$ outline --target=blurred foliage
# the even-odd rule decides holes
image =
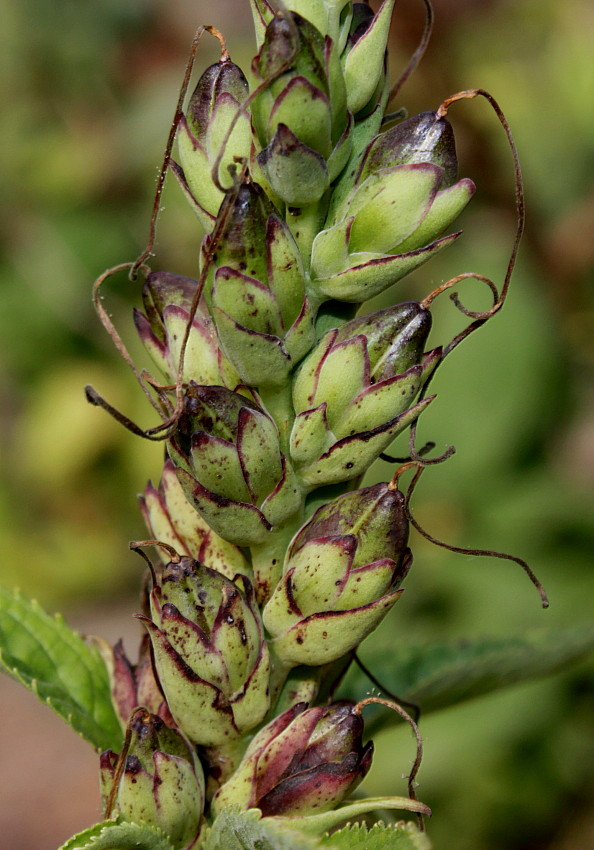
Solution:
[[[195,0],[104,0],[100,5],[58,0],[1,0],[4,101],[0,114],[2,182],[0,290],[1,393],[0,581],[39,598],[48,607],[70,610],[136,590],[140,567],[127,551],[126,540],[145,535],[133,495],[160,472],[161,448],[132,437],[84,399],[83,386],[90,382],[113,404],[144,426],[155,424],[153,414],[95,318],[89,296],[91,281],[106,267],[133,259],[144,246],[156,175],[194,26],[203,20],[223,28],[235,60],[247,67],[252,47],[247,1],[221,0],[215,5]],[[506,112],[519,147],[527,188],[528,226],[509,302],[502,314],[458,349],[433,382],[439,397],[423,417],[418,441],[436,439],[438,452],[453,443],[458,451],[448,462],[426,470],[412,502],[416,517],[432,534],[458,546],[494,547],[528,558],[547,587],[553,604],[546,614],[522,572],[509,562],[452,555],[414,535],[416,564],[404,594],[379,636],[418,644],[463,637],[520,635],[542,624],[561,627],[591,620],[594,490],[594,305],[589,279],[594,251],[594,192],[589,184],[594,148],[594,76],[590,71],[594,7],[586,0],[435,0],[436,32],[423,64],[401,93],[409,112],[434,108],[453,91],[478,86],[491,90]],[[551,681],[519,687],[428,718],[421,795],[435,811],[430,831],[437,850],[583,850],[592,825],[586,802],[593,792],[592,667],[588,664]],[[462,174],[474,178],[480,190],[464,217],[465,235],[456,246],[399,286],[398,298],[420,297],[452,275],[471,270],[502,280],[514,226],[512,168],[503,133],[485,102],[457,103],[449,113],[458,134]],[[154,267],[195,276],[199,228],[172,184],[164,195]],[[365,785],[370,794],[401,793],[412,745],[400,728],[379,737],[376,765]],[[135,341],[130,312],[140,293],[123,275],[107,284],[106,303],[135,357],[148,366]],[[393,74],[404,65],[422,29],[422,3],[401,0],[394,22]],[[450,338],[464,322],[444,294],[435,304],[434,345]],[[460,285],[461,300],[473,308],[485,306],[486,294],[472,281]],[[198,62],[203,66],[217,58],[216,44],[204,42]],[[373,476],[378,480],[391,472],[379,465]]]

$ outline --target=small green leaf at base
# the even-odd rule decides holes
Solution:
[[[262,818],[260,811],[256,809],[240,812],[234,809],[225,809],[218,816],[208,834],[204,846],[204,850],[316,850],[320,845],[319,839],[302,834],[294,824],[282,824],[282,818]]]
[[[12,593],[0,587],[0,668],[29,689],[97,750],[112,749],[117,752],[121,747],[122,737],[120,726],[112,704],[107,669],[97,649],[89,645],[58,616],[50,617],[37,602],[27,600],[17,592]]]
[[[349,825],[330,836],[324,836],[321,842],[321,847],[330,850],[431,850],[431,845],[426,835],[418,830],[413,823],[399,823],[388,826],[379,821],[370,830],[364,825],[359,824]]]
[[[107,821],[95,825],[69,839],[59,850],[175,850],[162,831],[150,826],[123,822]]]

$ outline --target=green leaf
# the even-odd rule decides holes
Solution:
[[[284,825],[281,818],[270,819],[261,817],[261,812],[256,809],[241,812],[231,809],[224,809],[216,819],[206,839],[205,850],[315,850],[320,846],[319,839],[302,834],[291,825]]]
[[[29,689],[99,751],[106,749],[119,750],[122,740],[121,729],[112,704],[107,669],[97,649],[89,645],[58,616],[50,617],[36,601],[28,601],[17,592],[11,593],[0,586],[0,668]]]
[[[385,825],[380,822],[369,829],[364,825],[350,825],[322,839],[322,847],[329,847],[333,850],[431,850],[431,845],[426,835],[418,830],[413,823],[399,823],[391,825]]]
[[[585,625],[563,630],[539,631],[526,636],[505,639],[483,638],[424,646],[398,646],[394,641],[394,636],[385,634],[383,639],[375,639],[370,652],[363,654],[363,661],[385,687],[402,698],[418,704],[424,713],[449,706],[517,683],[554,673],[587,655],[594,647],[594,626]],[[369,681],[360,670],[352,667],[341,693],[361,695],[369,686]]]
[[[122,822],[106,821],[95,825],[69,839],[59,850],[174,850],[173,846],[161,830],[151,826]]]

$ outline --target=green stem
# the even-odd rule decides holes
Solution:
[[[259,388],[258,392],[267,412],[274,420],[278,428],[279,434],[279,442],[281,450],[285,456],[289,457],[289,449],[290,435],[295,417],[292,399],[291,383],[289,381],[285,386],[279,387],[275,387]]]
[[[292,666],[285,664],[277,655],[274,648],[274,642],[269,639],[268,643],[271,661],[271,670],[269,683],[270,695],[270,709],[267,716],[264,720],[264,724],[269,722],[282,712],[283,708],[278,707],[277,702],[280,694],[292,669]]]
[[[280,579],[286,552],[289,542],[303,523],[303,505],[299,510],[294,514],[280,527],[270,532],[263,544],[251,546],[252,563],[254,578],[254,583],[258,604],[262,607],[270,597]]]
[[[306,272],[309,273],[311,262],[311,254],[313,241],[323,226],[323,212],[325,204],[318,202],[309,206],[300,208],[287,208],[286,221],[294,236],[300,251]]]

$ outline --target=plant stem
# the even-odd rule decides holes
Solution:
[[[306,272],[309,273],[311,261],[311,250],[314,239],[322,228],[325,205],[321,201],[306,207],[298,208],[287,208],[286,221],[293,234],[300,250]]]
[[[289,518],[285,524],[270,532],[265,542],[251,547],[253,574],[254,572],[254,585],[258,604],[262,607],[271,595],[280,578],[287,548],[290,541],[303,522],[303,505],[299,510]]]
[[[279,434],[279,442],[281,450],[288,458],[290,455],[289,447],[290,435],[295,417],[292,399],[292,395],[291,384],[287,382],[286,386],[269,388],[260,388],[258,392],[266,410],[274,420],[278,428]]]

